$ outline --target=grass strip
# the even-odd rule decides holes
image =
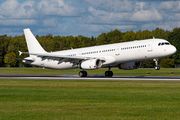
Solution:
[[[125,75],[132,76],[165,76],[180,76],[180,69],[178,68],[163,68],[159,70],[155,70],[154,68],[142,68],[134,70],[123,70],[115,68],[110,69],[113,71],[114,75],[118,75],[125,76]],[[65,74],[76,75],[81,71],[80,69],[60,70],[45,69],[41,68],[2,68],[1,66],[0,70],[0,74],[24,74],[41,75],[63,75]],[[91,75],[104,75],[105,71],[107,71],[107,68],[100,68],[102,69],[92,70],[87,70],[88,74]]]
[[[61,119],[66,120],[73,119],[77,120],[82,119],[93,120],[97,120],[101,119],[106,120],[118,119],[125,120],[150,120],[154,119],[163,120],[167,119],[175,120],[180,119],[180,82],[170,82],[148,81],[80,81],[38,80],[0,80],[0,119],[5,120],[36,120],[34,119],[41,120],[39,119],[48,120],[57,120]]]

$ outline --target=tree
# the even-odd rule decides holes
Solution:
[[[175,64],[180,64],[180,59],[179,61],[180,57],[180,28],[174,28],[172,32],[169,33],[168,37],[168,41],[176,47],[177,51],[175,55],[173,55],[173,58],[175,62]]]
[[[174,59],[166,58],[165,58],[161,60],[160,65],[165,68],[170,68],[174,67]]]
[[[132,31],[127,31],[123,37],[123,41],[125,42],[130,41],[132,41],[136,39],[136,34],[131,30]]]
[[[75,38],[72,36],[71,35],[69,39],[71,43],[70,44],[71,46],[69,47],[76,48],[80,48],[81,47],[81,43],[79,39],[76,37]]]
[[[8,49],[9,41],[10,37],[8,37],[5,35],[1,36],[0,37],[0,66],[3,67],[4,65],[4,55],[7,53]]]
[[[10,53],[5,55],[4,58],[5,56],[4,63],[8,64],[8,67],[11,67],[16,66],[17,60],[13,59],[5,59],[8,58],[16,58],[16,54],[13,52]]]
[[[107,34],[107,42],[110,43],[116,43],[120,42],[121,39],[122,41],[123,34],[121,33],[122,32],[117,29],[116,28],[113,32],[112,30],[108,33]]]
[[[149,60],[147,61],[142,61],[141,63],[141,67],[144,68],[152,68],[156,65],[155,64],[153,60]]]
[[[158,28],[156,28],[156,29],[152,31],[152,35],[156,38],[167,39],[169,32],[170,31],[166,31],[162,29]]]
[[[90,38],[84,37],[82,39],[82,47],[87,47],[91,46],[92,42]]]
[[[105,33],[103,33],[97,37],[97,45],[109,44],[108,43],[107,38],[107,34]]]

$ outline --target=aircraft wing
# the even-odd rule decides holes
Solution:
[[[106,60],[102,57],[94,57],[80,56],[71,56],[63,55],[59,55],[52,53],[35,53],[21,52],[19,50],[20,55],[23,54],[36,55],[34,56],[42,57],[42,59],[47,59],[58,60],[62,62],[66,61],[67,62],[71,62],[75,60],[84,60],[95,59],[99,59],[103,61],[104,61]]]

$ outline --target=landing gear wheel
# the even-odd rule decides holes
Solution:
[[[113,76],[113,72],[111,71],[106,71],[105,74],[106,77],[112,77]]]
[[[79,74],[80,77],[87,77],[87,72],[85,71],[80,71]]]
[[[155,70],[160,70],[160,67],[158,65],[158,59],[154,59],[155,64],[156,66],[155,65]]]
[[[111,70],[110,72],[111,66],[108,66],[108,71],[105,72],[105,77],[112,77],[113,76],[113,72]]]
[[[160,70],[160,68],[161,67],[157,66],[156,65],[155,70]]]

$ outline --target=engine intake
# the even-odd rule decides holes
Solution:
[[[87,60],[82,62],[80,66],[81,69],[87,69],[85,70],[92,69],[99,69],[102,65],[102,61],[98,59],[94,59],[90,60]]]
[[[131,62],[119,64],[118,67],[120,69],[129,70],[138,69],[141,65],[140,61],[135,61],[137,62]]]

